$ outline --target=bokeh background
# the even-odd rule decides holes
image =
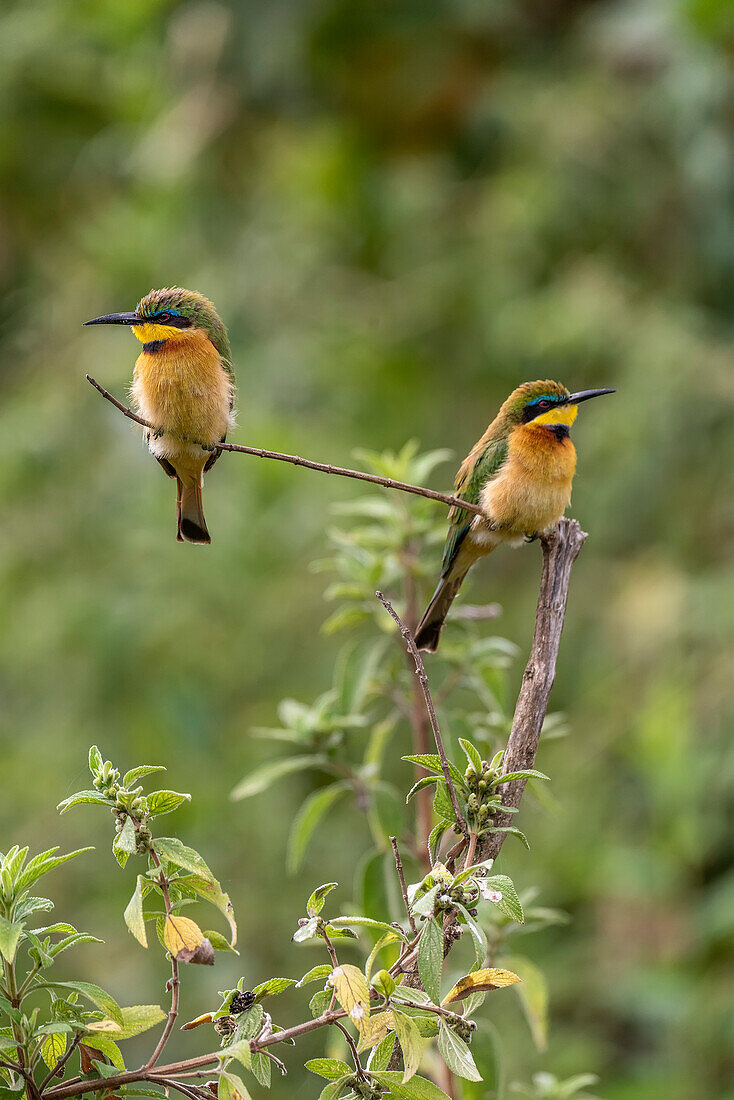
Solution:
[[[580,460],[572,510],[591,535],[575,571],[553,707],[566,711],[570,735],[543,748],[539,764],[552,775],[555,810],[528,804],[522,816],[533,852],[506,845],[502,869],[569,913],[572,922],[527,942],[552,984],[549,1053],[535,1054],[514,1001],[496,1015],[514,1080],[538,1070],[598,1072],[600,1095],[617,1100],[734,1097],[734,873],[732,865],[734,759],[724,700],[732,669],[731,505],[734,285],[734,9],[729,1],[399,0],[395,3],[307,0],[8,0],[0,13],[0,202],[2,517],[0,672],[2,679],[1,846],[97,843],[97,849],[50,882],[60,915],[106,938],[64,963],[134,1004],[163,998],[164,960],[145,956],[121,924],[132,881],[109,859],[107,826],[92,807],[58,819],[54,804],[85,783],[86,748],[94,740],[120,765],[166,762],[170,786],[194,793],[175,826],[219,871],[239,911],[242,957],[187,976],[183,1012],[199,1013],[232,978],[301,973],[317,958],[289,942],[305,896],[326,875],[348,886],[365,828],[347,805],[340,812],[337,838],[319,834],[300,875],[283,878],[283,851],[292,811],[318,778],[298,776],[246,804],[227,801],[235,780],[281,750],[250,737],[251,725],[271,725],[281,696],[310,699],[328,687],[338,640],[321,635],[324,580],[308,568],[323,551],[331,504],[359,493],[353,484],[258,459],[224,457],[209,480],[206,510],[215,541],[207,551],[175,543],[172,491],[128,424],[88,387],[85,370],[122,396],[138,346],[127,331],[80,328],[83,319],[131,307],[148,288],[177,283],[207,292],[230,326],[240,390],[238,440],[349,465],[354,447],[397,448],[410,438],[464,455],[510,389],[526,378],[554,376],[572,387],[617,386],[618,395],[583,409],[575,434]],[[472,580],[471,599],[500,600],[505,610],[498,628],[527,654],[540,561],[537,546],[496,555]],[[275,1096],[317,1095],[292,1056],[293,1072]],[[453,463],[433,473],[435,488],[450,488]],[[282,998],[281,1017],[296,1013],[297,998]]]

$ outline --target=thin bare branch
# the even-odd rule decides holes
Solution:
[[[397,838],[394,835],[389,837],[393,849],[396,867],[401,887],[402,894],[411,930],[415,937],[417,930],[413,916],[410,909],[403,866],[397,842]]]
[[[162,1053],[174,1027],[178,1013],[180,990],[180,981],[178,961],[175,954],[171,953],[171,965],[172,975],[168,984],[171,991],[171,1007],[169,1011],[164,1029],[152,1054],[144,1068],[148,1071],[155,1066]],[[159,858],[153,847],[150,852],[151,858],[160,872],[159,881],[164,901],[165,911],[167,920],[171,915],[172,911],[168,884]]]
[[[368,1080],[361,1064],[356,1045],[352,1037],[345,1027],[339,1021],[334,1021],[335,1025],[343,1034],[350,1048],[354,1063],[356,1072],[360,1079],[364,1081]]]
[[[434,500],[450,507],[455,506],[480,515],[484,515],[480,507],[452,495],[440,493],[426,488],[364,472],[309,460],[297,456],[236,444],[221,442],[213,445],[211,449],[248,454],[252,456],[285,462],[320,472],[356,479]],[[159,427],[135,414],[131,409],[120,402],[93,378],[86,374],[87,380],[103,397],[117,408],[123,415],[144,427],[157,431]],[[186,440],[201,446],[210,447],[198,440]]]
[[[464,835],[468,838],[469,833],[466,821],[460,807],[451,775],[432,699],[427,675],[420,655],[411,632],[403,623],[390,602],[381,592],[377,590],[376,595],[398,626],[407,648],[415,663],[415,673],[420,683],[439,758],[457,823]]]
[[[532,768],[555,677],[556,666],[569,589],[571,569],[587,537],[576,520],[562,519],[551,533],[541,538],[543,561],[533,643],[517,701],[510,735],[502,764],[502,774]],[[477,861],[496,858],[508,833],[492,833],[481,839],[478,846]],[[515,808],[519,806],[526,784],[526,780],[516,780],[507,784],[502,793],[502,804]],[[503,827],[511,824],[512,815],[499,813],[492,823]]]

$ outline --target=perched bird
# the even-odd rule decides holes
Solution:
[[[523,383],[507,398],[493,422],[465,459],[457,475],[454,494],[482,508],[483,516],[454,506],[449,513],[450,525],[444,551],[441,579],[414,637],[418,648],[435,652],[446,615],[469,569],[480,558],[492,552],[501,543],[516,545],[526,539],[533,539],[556,524],[570,502],[572,482],[576,466],[576,453],[568,432],[576,418],[578,403],[616,391],[609,389],[593,389],[571,394],[560,382],[541,380]]]
[[[197,292],[175,287],[151,291],[139,303],[134,312],[110,314],[87,321],[86,325],[111,324],[129,325],[144,347],[135,364],[131,392],[134,405],[140,416],[156,426],[157,430],[145,433],[148,446],[168,476],[177,480],[177,540],[200,544],[211,543],[202,508],[203,474],[210,469],[221,453],[216,448],[233,426],[235,383],[227,332],[212,303]]]

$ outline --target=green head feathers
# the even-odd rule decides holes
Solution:
[[[539,380],[523,383],[509,396],[501,407],[499,415],[514,425],[533,418],[533,415],[537,415],[561,404],[566,403],[570,395],[569,390],[563,385],[552,380]]]
[[[169,325],[179,328],[195,327],[203,329],[211,342],[225,361],[229,363],[232,358],[226,329],[211,301],[201,294],[178,287],[173,287],[150,291],[139,303],[135,312],[138,317],[153,324]]]

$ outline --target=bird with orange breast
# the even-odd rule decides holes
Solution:
[[[576,418],[579,404],[592,398],[615,392],[611,389],[594,389],[573,393],[557,381],[542,380],[523,383],[505,401],[498,414],[462,464],[455,481],[455,495],[482,508],[483,515],[454,506],[449,513],[450,525],[444,550],[441,579],[414,636],[418,648],[435,652],[446,616],[470,567],[504,542],[515,546],[554,527],[570,502],[572,483],[576,467],[576,451],[570,439],[570,429]]]
[[[235,381],[227,332],[212,303],[197,292],[175,287],[151,291],[139,303],[134,312],[109,314],[87,321],[86,325],[128,325],[143,346],[135,364],[131,392],[135,409],[141,417],[157,427],[145,432],[149,448],[167,474],[177,482],[177,540],[206,545],[211,541],[204,516],[202,501],[203,477],[221,454],[215,445],[224,441],[234,422]]]

